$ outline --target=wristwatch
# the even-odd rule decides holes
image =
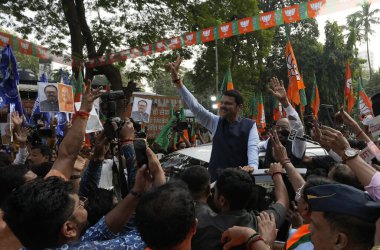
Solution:
[[[347,148],[344,150],[344,154],[342,158],[343,162],[347,162],[346,161],[355,157],[358,155],[359,155],[360,152],[361,151],[353,148]]]

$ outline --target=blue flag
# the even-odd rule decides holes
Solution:
[[[11,103],[15,103],[15,109],[19,114],[23,114],[21,101],[17,85],[19,84],[19,75],[17,69],[17,63],[12,51],[8,44],[1,52],[1,57],[0,68],[3,78],[2,82],[0,84],[0,107],[5,107],[3,106],[8,105]]]
[[[50,113],[46,112],[41,113],[40,111],[39,100],[38,94],[37,93],[37,97],[33,107],[29,121],[29,124],[32,125],[36,125],[34,121],[33,116],[38,114],[42,116],[44,121],[46,121],[49,127],[50,121]],[[46,76],[44,72],[41,76],[41,77],[40,81],[43,82],[47,83],[48,81]]]

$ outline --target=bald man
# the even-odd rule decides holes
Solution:
[[[289,158],[295,166],[301,163],[305,153],[306,147],[306,142],[298,139],[296,137],[294,141],[289,141],[288,138],[289,135],[292,130],[297,130],[296,135],[300,137],[304,136],[304,130],[303,125],[296,110],[291,106],[289,101],[287,97],[287,93],[284,87],[283,82],[274,77],[271,81],[273,86],[273,87],[270,91],[274,97],[276,97],[286,112],[287,117],[281,118],[278,120],[275,126],[279,139],[283,146],[287,149],[287,153]],[[259,151],[266,151],[265,159],[264,164],[264,168],[269,168],[270,163],[275,161],[272,154],[272,143],[270,139],[259,143]]]

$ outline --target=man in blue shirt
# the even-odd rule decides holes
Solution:
[[[220,170],[229,167],[241,167],[245,170],[251,172],[258,168],[258,150],[259,138],[256,125],[253,120],[244,118],[240,116],[243,105],[243,99],[240,93],[236,90],[229,90],[223,93],[220,103],[219,115],[215,115],[204,108],[186,88],[179,77],[178,72],[182,59],[179,57],[175,62],[168,65],[171,71],[172,81],[176,86],[182,98],[188,107],[193,113],[198,120],[200,124],[209,129],[213,136],[213,144],[211,156],[209,164],[209,170],[211,177],[211,181],[215,181]]]

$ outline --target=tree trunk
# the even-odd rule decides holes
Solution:
[[[79,67],[83,59],[83,42],[80,25],[78,17],[74,0],[61,0],[62,5],[66,21],[69,27],[71,40],[71,51],[73,63],[72,64],[72,70],[77,78],[79,71]]]
[[[370,77],[370,81],[372,78],[372,71],[370,58],[369,49],[369,41],[368,36],[366,40],[367,46],[367,54],[369,69]]]

